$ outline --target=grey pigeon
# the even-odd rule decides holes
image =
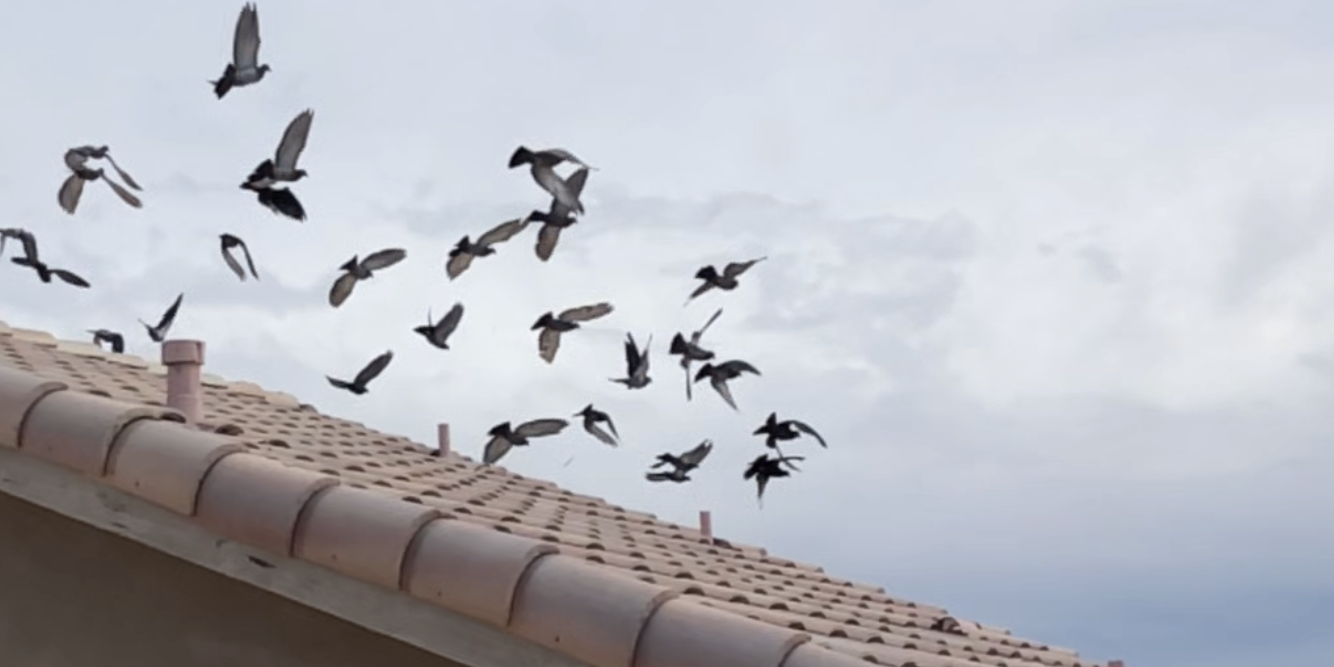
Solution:
[[[247,3],[243,7],[238,17],[234,32],[232,60],[226,66],[222,75],[217,81],[211,81],[215,95],[220,100],[234,87],[242,87],[257,83],[271,70],[269,64],[258,64],[258,54],[261,43],[257,10],[253,3]]]
[[[343,273],[338,277],[332,286],[328,298],[330,305],[336,308],[342,305],[351,294],[355,286],[358,282],[370,279],[375,271],[382,270],[401,262],[406,256],[406,251],[398,248],[379,250],[359,260],[357,256],[344,263],[340,268]]]
[[[487,432],[491,438],[484,448],[483,462],[486,466],[500,461],[514,446],[527,446],[530,438],[550,436],[557,434],[570,424],[566,420],[549,418],[532,420],[521,424],[513,429],[508,421],[497,425]]]

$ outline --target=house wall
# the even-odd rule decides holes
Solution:
[[[143,667],[166,664],[175,667],[365,667],[386,664],[398,667],[459,667],[455,663],[283,598],[9,496],[0,493],[0,667]]]

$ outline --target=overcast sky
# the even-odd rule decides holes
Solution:
[[[268,79],[216,101],[208,84],[224,66],[240,2],[76,1],[16,4],[0,24],[0,226],[23,225],[38,234],[45,260],[84,272],[93,290],[43,285],[15,266],[0,281],[0,320],[69,337],[102,325],[127,332],[134,353],[156,356],[135,318],[154,319],[182,289],[187,296],[173,335],[207,340],[209,372],[290,392],[326,412],[433,443],[435,422],[451,422],[457,450],[478,457],[491,424],[572,413],[591,401],[614,416],[627,443],[612,451],[574,430],[507,458],[509,468],[687,524],[711,508],[718,533],[1102,660],[1157,667],[1329,664],[1334,657],[1334,539],[1331,535],[1334,373],[1334,158],[1334,3],[1293,0],[880,1],[440,2],[386,0],[368,5],[274,1],[259,4]],[[587,212],[544,266],[534,256],[531,230],[450,283],[442,268],[450,244],[550,201],[508,157],[517,145],[566,147],[596,167],[585,192]],[[272,215],[236,186],[275,147],[286,123],[308,106],[316,112],[298,192],[311,216],[304,225]],[[680,369],[664,353],[672,332],[697,328],[719,305],[726,311],[708,335],[722,357],[751,360],[764,374],[736,381],[737,415],[704,386],[688,405]],[[810,458],[802,475],[773,483],[763,512],[739,473],[762,448],[749,434],[771,409],[821,428],[831,447],[792,446]],[[73,219],[56,207],[65,147],[104,142],[145,188],[145,208],[133,211],[93,183]],[[554,366],[540,362],[530,324],[544,311],[610,299],[616,313],[568,336]],[[390,245],[408,249],[408,260],[365,284],[336,312],[324,300],[341,262]],[[641,475],[655,453],[688,448],[707,436],[719,445],[691,486],[650,486]],[[699,265],[764,256],[736,291],[681,305]],[[653,338],[654,385],[635,393],[606,381],[622,373],[621,337]],[[450,353],[432,349],[409,330],[459,300],[468,308]],[[225,231],[249,241],[263,281],[241,284],[221,263],[216,237]],[[349,376],[385,348],[398,357],[365,397],[334,391],[322,376]]]

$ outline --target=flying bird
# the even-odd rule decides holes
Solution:
[[[679,363],[684,370],[685,376],[686,395],[688,400],[692,400],[692,387],[691,364],[696,361],[708,361],[715,358],[715,353],[702,347],[700,343],[703,335],[722,313],[722,309],[720,307],[706,322],[700,329],[692,332],[688,340],[679,332],[672,338],[668,354],[681,356]]]
[[[827,444],[823,437],[809,425],[799,420],[778,420],[776,412],[771,412],[764,423],[754,431],[752,435],[762,435],[766,436],[765,444],[767,448],[775,449],[781,457],[782,453],[778,443],[794,440],[805,434],[814,437],[823,448],[827,448]]]
[[[761,257],[756,259],[740,262],[733,262],[726,265],[720,274],[714,266],[710,265],[702,267],[695,275],[696,279],[703,281],[689,296],[686,303],[715,288],[726,291],[735,290],[739,284],[738,277],[758,263],[768,258]]]
[[[217,98],[221,100],[233,87],[242,87],[257,83],[272,69],[268,64],[258,64],[258,53],[261,43],[257,10],[253,3],[247,3],[242,9],[238,17],[234,32],[232,61],[227,64],[221,77],[215,81],[209,81]]]
[[[221,254],[226,264],[238,277],[242,281],[246,281],[246,271],[232,253],[233,249],[240,248],[244,256],[250,275],[259,280],[251,255],[245,242],[238,237],[224,232],[220,236]]]
[[[510,422],[506,421],[493,427],[487,434],[492,437],[485,446],[483,454],[483,464],[488,465],[496,463],[502,458],[515,446],[528,446],[530,438],[549,436],[559,434],[569,423],[565,419],[537,419],[522,423],[517,427],[512,428]]]
[[[164,312],[156,326],[150,325],[142,320],[138,320],[145,328],[151,340],[157,343],[162,343],[165,339],[169,331],[173,324],[183,300],[183,293],[180,293],[171,305]]]
[[[109,153],[109,146],[80,146],[66,150],[64,161],[71,173],[62,184],[58,192],[58,203],[67,214],[74,215],[81,200],[85,182],[99,180],[106,182],[119,198],[131,207],[142,208],[142,203],[139,198],[106,175],[104,170],[91,168],[85,165],[89,159],[106,159],[120,177],[130,187],[136,190],[141,190],[138,184],[114,162]]]
[[[627,332],[624,350],[627,365],[626,378],[614,378],[610,381],[623,384],[629,389],[637,389],[644,388],[653,381],[648,375],[650,368],[649,350],[652,340],[652,334],[648,338],[642,351],[638,349],[632,335]]]
[[[582,417],[585,431],[604,443],[614,447],[618,445],[619,436],[611,417],[606,413],[595,409],[593,405],[589,404],[579,412],[575,413],[575,417]],[[610,433],[600,427],[599,423],[605,423],[610,431]]]
[[[574,214],[582,214],[584,210],[578,194],[573,191],[565,179],[561,178],[554,168],[561,163],[568,162],[587,169],[594,169],[565,149],[555,148],[534,151],[524,146],[519,146],[512,155],[509,162],[509,168],[513,169],[526,164],[530,165],[530,172],[535,182]]]
[[[88,281],[73,272],[63,269],[51,267],[40,259],[36,238],[31,232],[21,229],[6,229],[0,231],[0,248],[4,239],[8,238],[17,240],[22,246],[23,255],[10,258],[13,264],[33,269],[42,283],[51,284],[53,276],[66,283],[81,288],[91,287]]]
[[[93,335],[93,344],[101,347],[104,343],[110,346],[112,353],[119,354],[124,353],[124,339],[122,334],[108,329],[95,329],[87,332]]]
[[[328,299],[330,304],[337,309],[352,293],[356,283],[371,278],[374,271],[382,270],[400,262],[406,257],[406,251],[398,248],[379,250],[359,260],[356,255],[340,267],[341,274],[335,281],[331,288]]]
[[[571,208],[565,206],[558,199],[553,198],[548,210],[544,212],[535,210],[528,215],[530,221],[541,222],[542,226],[539,230],[535,247],[536,256],[543,262],[548,261],[559,241],[562,230],[576,223],[578,219]],[[567,189],[576,199],[580,196],[589,172],[588,167],[581,167],[570,175],[565,181]]]
[[[933,631],[957,635],[966,635],[962,625],[958,620],[951,616],[946,615],[934,620],[928,628]]]
[[[727,381],[740,377],[745,371],[760,376],[760,371],[747,362],[740,360],[731,360],[715,365],[707,361],[695,375],[694,382],[707,378],[714,389],[732,409],[738,410]]]
[[[428,310],[428,319],[426,325],[415,327],[413,331],[421,335],[433,346],[445,350],[449,349],[448,340],[457,328],[464,313],[464,307],[462,303],[455,303],[451,309],[438,321],[433,320],[430,310]]]
[[[658,455],[656,461],[650,469],[657,469],[665,465],[670,465],[673,470],[665,472],[650,472],[646,474],[646,480],[653,482],[669,481],[679,483],[691,481],[689,473],[698,467],[714,448],[711,440],[705,439],[698,446],[679,455],[668,453]]]
[[[346,390],[356,395],[365,395],[369,390],[367,385],[381,374],[393,359],[393,351],[386,351],[375,358],[359,371],[352,382],[326,376],[327,381],[335,388]]]
[[[481,235],[475,243],[466,234],[449,253],[446,265],[446,271],[450,280],[455,279],[469,268],[474,258],[492,255],[496,252],[493,246],[510,239],[525,229],[529,223],[529,218],[525,217],[504,222]]]
[[[304,208],[291,189],[273,187],[280,182],[296,182],[308,175],[306,170],[297,168],[298,160],[305,148],[313,118],[313,110],[307,109],[295,117],[286,128],[273,158],[265,159],[250,173],[240,187],[255,192],[260,203],[273,212],[300,221],[307,219]]]
[[[603,317],[613,311],[613,305],[607,302],[598,303],[572,308],[563,311],[556,317],[549,311],[543,314],[529,330],[540,330],[538,341],[539,356],[548,363],[552,363],[560,347],[561,334],[579,328],[581,322],[586,322]]]
[[[783,468],[785,464],[791,466],[791,461],[803,460],[802,457],[771,457],[767,454],[762,454],[750,463],[744,473],[744,480],[755,479],[757,487],[757,500],[760,506],[763,507],[763,495],[770,479],[785,477],[790,477],[789,471]]]

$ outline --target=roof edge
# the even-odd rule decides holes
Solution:
[[[186,517],[61,467],[13,449],[0,447],[0,468],[6,471],[0,479],[0,491],[57,513],[289,599],[450,660],[472,667],[510,667],[516,664],[540,664],[555,667],[588,667],[587,664],[446,608],[295,559],[280,556],[211,534]]]

